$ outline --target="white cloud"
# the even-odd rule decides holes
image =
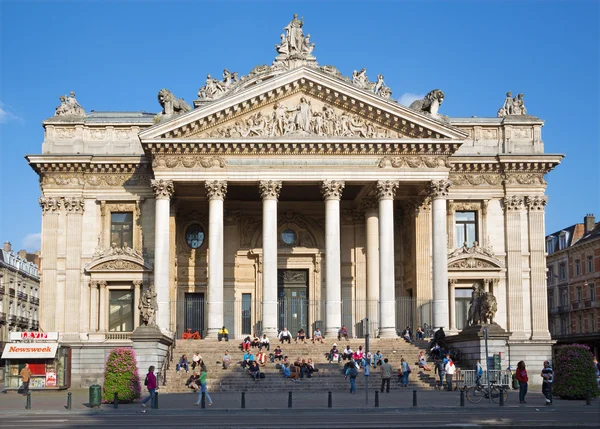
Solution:
[[[22,241],[22,247],[29,252],[34,252],[41,249],[41,233],[32,233],[25,236],[25,237]]]
[[[408,107],[411,103],[417,100],[419,100],[424,98],[424,94],[405,93],[403,94],[402,94],[398,100],[399,104],[403,105]]]
[[[0,101],[0,124],[2,124],[14,121],[19,122],[23,122],[23,118],[19,116],[14,114]]]

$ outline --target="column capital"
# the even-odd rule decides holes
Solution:
[[[544,211],[548,200],[548,196],[529,196],[525,197],[525,202],[530,212],[531,211]]]
[[[369,196],[364,197],[361,201],[359,205],[360,210],[366,213],[367,211],[372,210],[377,210],[378,208],[378,202],[377,198],[373,195],[373,196],[369,195]]]
[[[139,280],[137,280],[133,281],[133,283],[134,287],[139,288],[143,287],[143,281]]]
[[[215,181],[209,181],[205,182],[205,187],[207,194],[209,200],[224,200],[227,192],[227,182],[225,181],[213,180]]]
[[[435,199],[440,198],[446,198],[449,193],[449,189],[452,183],[449,180],[444,179],[436,181],[431,181],[429,184],[429,193],[431,197]]]
[[[519,211],[523,208],[524,204],[524,199],[522,196],[513,195],[504,197],[503,202],[503,207],[505,211]]]
[[[151,182],[151,186],[155,194],[155,199],[170,199],[174,192],[174,184],[173,180],[161,179],[152,179]]]
[[[383,200],[394,200],[396,191],[399,186],[399,181],[389,180],[387,181],[378,181],[376,185],[377,193],[377,197],[378,201]]]
[[[341,181],[333,180],[324,180],[321,186],[321,192],[324,200],[335,199],[339,200],[341,198],[343,190],[345,187],[345,182]]]
[[[62,204],[61,198],[47,197],[39,197],[38,201],[42,209],[42,214],[50,213],[58,212]]]
[[[64,197],[64,206],[68,213],[83,214],[84,210],[84,197]]]
[[[264,180],[259,182],[259,190],[261,197],[261,199],[266,200],[270,199],[274,200],[278,200],[280,193],[282,185],[282,181]]]
[[[456,285],[458,283],[458,279],[454,278],[452,278],[448,280],[448,283],[451,285]]]
[[[103,280],[94,280],[90,282],[90,285],[93,287],[107,288],[107,282]]]

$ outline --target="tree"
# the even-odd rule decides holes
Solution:
[[[584,399],[586,396],[586,391],[590,390],[592,397],[598,396],[599,392],[596,379],[596,375],[593,360],[593,355],[588,346],[580,344],[573,344],[560,347],[558,352],[556,361],[554,363],[554,369],[553,394],[564,399]]]
[[[140,379],[136,361],[135,352],[129,348],[116,348],[111,351],[106,363],[104,381],[102,392],[102,396],[103,402],[113,402],[115,393],[118,394],[119,403],[126,403],[131,402],[141,397],[141,390]]]

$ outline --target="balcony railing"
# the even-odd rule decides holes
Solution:
[[[39,305],[39,298],[37,297],[32,296],[30,300],[31,303],[37,305]]]
[[[14,297],[15,297],[16,292],[14,288],[10,287],[12,288],[9,288],[9,296]]]
[[[17,319],[17,316],[13,315],[9,315],[8,318],[9,323],[15,323]]]
[[[580,303],[578,302],[572,302],[571,305],[573,310],[576,310],[580,308]]]
[[[111,332],[105,334],[105,339],[108,340],[130,340],[131,338],[132,333],[128,332]]]
[[[561,313],[568,312],[570,309],[569,305],[562,305],[558,307],[558,312]]]
[[[1,285],[0,288],[0,295],[2,295],[6,293],[6,289],[4,285]]]
[[[22,326],[26,326],[30,323],[28,323],[28,319],[24,317],[19,316],[17,319],[17,324]]]
[[[38,330],[39,326],[39,323],[37,321],[33,321],[31,326],[33,330]]]
[[[0,323],[5,324],[7,319],[6,314],[7,313],[0,312]]]
[[[26,293],[22,292],[18,291],[20,292],[17,292],[17,296],[19,299],[26,300],[28,299],[28,295]]]

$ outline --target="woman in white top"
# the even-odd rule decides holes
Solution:
[[[193,354],[193,359],[192,368],[193,370],[198,366],[200,358],[201,358],[198,352],[197,352]]]
[[[264,347],[266,347],[267,351],[270,351],[270,342],[266,334],[263,334],[263,336],[261,339],[261,348]]]

